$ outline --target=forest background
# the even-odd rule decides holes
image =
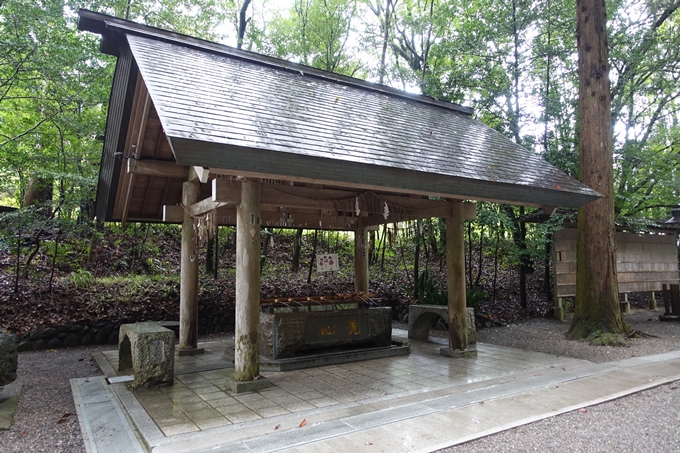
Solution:
[[[76,31],[77,9],[85,8],[400,88],[473,108],[478,119],[535,152],[570,175],[578,177],[576,9],[575,0],[474,0],[470,2],[425,0],[153,0],[0,0],[0,205],[21,209],[0,213],[0,325],[16,332],[70,323],[173,318],[178,309],[179,226],[133,225],[122,231],[118,225],[98,225],[92,215],[114,60],[98,52],[99,37]],[[630,231],[644,231],[679,207],[680,103],[680,0],[607,1],[617,225]],[[476,220],[466,222],[468,300],[492,323],[545,313],[551,304],[549,251],[551,232],[574,219],[574,213],[561,211],[546,222],[530,222],[539,213],[532,209],[478,202]],[[414,301],[436,303],[445,300],[443,272],[444,222],[437,218],[388,226],[371,234],[371,290],[395,308],[395,317],[403,317],[405,305]],[[275,230],[265,231],[262,254],[263,297],[352,291],[352,234]],[[233,310],[233,229],[221,227],[217,242],[206,245],[200,296],[201,317],[229,317]],[[317,274],[311,265],[313,253],[340,253],[342,270],[333,274]]]

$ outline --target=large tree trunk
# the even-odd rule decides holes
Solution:
[[[606,12],[604,0],[577,0],[577,28],[579,71],[579,141],[580,173],[582,182],[600,193],[603,197],[579,209],[578,217],[577,273],[575,314],[568,334],[571,339],[583,338],[597,331],[616,333],[622,333],[627,327],[623,321],[619,307],[616,262],[614,211],[611,106],[609,79],[608,46],[606,27]]]

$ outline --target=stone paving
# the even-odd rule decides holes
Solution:
[[[536,368],[571,365],[588,362],[490,345],[478,345],[478,359],[450,359],[439,355],[439,349],[445,341],[431,338],[430,342],[412,341],[410,355],[283,372],[261,372],[274,384],[271,388],[252,393],[234,394],[225,389],[225,368],[232,365],[222,352],[232,345],[230,339],[202,344],[207,353],[195,356],[176,357],[174,385],[136,391],[131,392],[165,437],[195,432],[294,413],[304,413],[311,410],[350,403],[359,403],[385,397],[395,397],[421,391],[486,380]],[[108,351],[103,354],[111,367],[102,366],[109,378],[117,368],[117,351]],[[406,331],[395,330],[394,338],[406,339]]]
[[[234,343],[228,340],[205,343],[206,355],[177,357],[174,385],[153,389],[130,390],[123,381],[132,379],[116,373],[117,350],[93,354],[106,375],[71,380],[76,408],[88,452],[127,453],[134,451],[150,451],[154,453],[270,453],[275,452],[316,453],[320,451],[388,451],[398,453],[429,452],[577,409],[597,404],[680,379],[680,351],[597,364],[582,360],[482,344],[478,344],[478,358],[448,358],[438,354],[446,340],[430,337],[427,341],[413,340],[410,355],[386,358],[286,372],[263,372],[273,384],[271,388],[257,392],[234,394],[225,389],[227,369],[232,364],[223,352]],[[394,339],[405,339],[406,331],[393,330]]]

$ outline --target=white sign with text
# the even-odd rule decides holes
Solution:
[[[322,254],[317,256],[317,272],[325,272],[339,270],[338,254]]]

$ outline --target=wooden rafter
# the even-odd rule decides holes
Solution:
[[[143,145],[144,136],[146,129],[146,124],[151,106],[151,99],[144,83],[142,82],[139,87],[140,99],[144,100],[137,105],[142,108],[136,111],[132,134],[133,138],[127,155],[128,159],[139,159]],[[134,187],[135,179],[134,173],[129,176],[123,204],[123,210],[121,222],[124,229],[126,226],[130,203]]]

